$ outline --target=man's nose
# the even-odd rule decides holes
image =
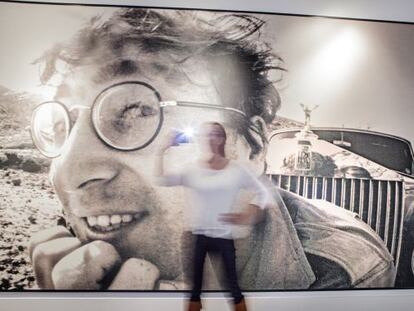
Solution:
[[[104,144],[96,134],[90,116],[90,110],[83,110],[79,115],[63,148],[61,155],[52,162],[51,176],[55,187],[61,187],[67,191],[74,191],[91,181],[97,182],[100,181],[105,181],[116,175],[117,171],[115,160],[115,154],[117,151]]]

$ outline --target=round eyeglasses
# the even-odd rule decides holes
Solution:
[[[98,137],[107,145],[118,150],[125,151],[139,150],[146,147],[156,138],[162,127],[164,115],[163,108],[170,106],[178,106],[221,110],[234,112],[246,118],[245,112],[235,108],[187,101],[163,101],[157,90],[147,83],[139,81],[126,81],[109,86],[100,92],[96,97],[91,107],[91,118],[94,129]],[[51,158],[59,156],[65,143],[69,136],[72,126],[69,109],[60,101],[48,101],[40,104],[33,111],[31,122],[31,133],[33,142],[42,154]]]

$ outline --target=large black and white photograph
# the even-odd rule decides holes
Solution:
[[[0,13],[0,291],[183,291],[189,294],[190,310],[200,310],[201,291],[229,291],[238,310],[245,310],[243,292],[260,291],[414,288],[414,162],[412,149],[414,105],[414,24],[408,23],[298,15],[184,9],[1,2]]]

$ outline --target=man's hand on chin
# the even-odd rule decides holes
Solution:
[[[157,267],[144,259],[131,258],[123,262],[115,247],[106,242],[97,240],[84,245],[63,226],[57,226],[37,233],[30,239],[29,250],[35,275],[39,288],[44,289],[83,290],[103,290],[107,289],[120,290],[154,290],[162,284],[157,283],[160,273]]]

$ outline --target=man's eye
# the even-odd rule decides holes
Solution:
[[[142,116],[152,116],[156,114],[157,112],[152,106],[146,105],[142,105],[141,108],[141,112]]]
[[[137,102],[135,103],[129,104],[124,107],[120,112],[118,118],[126,120],[131,119],[142,117],[152,116],[156,114],[156,110],[150,105],[145,104],[141,102]]]
[[[136,126],[137,122],[142,121],[146,118],[155,116],[159,113],[153,106],[140,102],[130,104],[126,105],[115,117],[115,125],[118,130],[124,131],[130,129],[135,126]]]

